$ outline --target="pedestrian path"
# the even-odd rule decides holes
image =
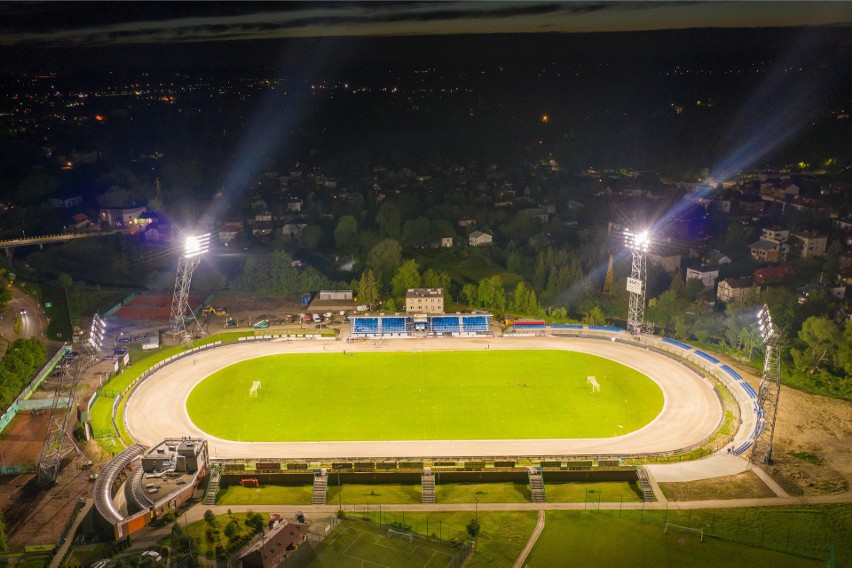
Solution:
[[[515,562],[512,568],[523,568],[524,565],[529,554],[537,541],[544,528],[545,522],[545,510],[540,510],[538,514],[538,518],[536,526],[529,539],[526,545]]]

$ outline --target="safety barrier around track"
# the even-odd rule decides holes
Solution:
[[[555,337],[581,337],[597,339],[605,339],[652,349],[661,353],[681,359],[710,374],[724,385],[732,394],[740,410],[740,425],[733,437],[733,447],[744,452],[751,445],[751,441],[762,428],[762,420],[759,420],[754,390],[747,382],[736,380],[733,375],[723,370],[721,364],[711,364],[711,360],[719,360],[686,344],[653,336],[643,336],[636,342],[620,328],[609,326],[587,326],[582,329],[574,327],[569,328],[571,335],[551,334]],[[136,388],[139,384],[163,367],[176,361],[207,350],[247,342],[294,340],[307,339],[306,337],[296,338],[279,335],[242,336],[235,341],[223,342],[219,341],[201,346],[179,353],[153,365],[140,374],[114,402],[113,422],[117,432],[116,411],[120,396],[127,395],[129,404]],[[662,452],[644,453],[600,454],[562,456],[563,459],[579,459],[606,460],[615,458],[628,459],[642,459],[672,456],[689,452],[702,447],[713,435],[697,443],[684,447]],[[287,459],[296,462],[317,462],[325,460],[292,457]],[[365,458],[330,457],[328,459],[357,462]],[[489,459],[507,459],[511,458],[496,456],[492,458],[471,457],[476,460]],[[722,415],[718,428],[725,421]],[[400,456],[397,460],[405,460],[406,456]],[[130,432],[125,419],[125,428]],[[249,461],[255,458],[245,458]]]
[[[726,387],[734,398],[740,411],[740,422],[739,427],[732,437],[731,452],[737,454],[745,452],[762,430],[764,422],[756,403],[759,394],[738,372],[712,355],[679,341],[669,338],[643,335],[635,337],[628,335],[622,328],[607,326],[579,326],[575,324],[561,325],[551,325],[547,330],[552,337],[566,337],[603,339],[650,348],[682,360],[711,375]],[[706,440],[674,451],[654,454],[658,456],[682,454],[702,447],[710,438]],[[724,415],[720,420],[719,428],[724,420]]]

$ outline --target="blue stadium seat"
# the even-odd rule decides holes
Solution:
[[[550,326],[554,329],[582,329],[584,326],[581,324],[553,324]]]
[[[696,349],[695,353],[699,356],[712,363],[717,364],[720,362],[718,359],[702,351]]]
[[[485,316],[462,316],[462,326],[461,330],[464,332],[470,332],[485,333],[490,331],[488,321]]]
[[[608,331],[615,332],[620,332],[624,330],[614,326],[605,326],[591,325],[587,327],[590,330]]]
[[[745,391],[748,393],[750,397],[755,399],[758,398],[758,395],[751,385],[743,381],[743,382],[740,383]]]
[[[378,318],[363,318],[357,317],[353,318],[352,327],[352,334],[378,334],[379,332]]]
[[[676,340],[666,337],[664,337],[662,341],[679,347],[685,350],[690,350],[693,348],[692,347],[686,344]]]
[[[385,317],[381,319],[381,324],[382,334],[400,334],[406,332],[406,325],[404,317]]]
[[[459,317],[443,316],[434,316],[429,318],[430,331],[433,333],[456,333],[460,332],[460,326]]]
[[[721,367],[725,372],[734,378],[738,380],[743,380],[743,377],[737,372],[726,364],[723,364]]]

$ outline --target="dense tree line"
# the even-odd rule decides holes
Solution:
[[[7,409],[25,386],[32,378],[33,372],[45,361],[45,346],[36,338],[16,339],[9,347],[0,362],[0,408]]]

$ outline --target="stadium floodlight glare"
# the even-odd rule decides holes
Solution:
[[[185,258],[193,258],[201,255],[209,251],[210,233],[202,235],[196,236],[187,236],[185,240],[184,255]]]
[[[625,245],[632,250],[644,252],[648,251],[651,239],[650,232],[647,230],[635,233],[627,229],[624,234],[625,236]]]
[[[758,321],[758,325],[761,335],[764,344],[768,344],[775,336],[775,331],[769,311],[768,307],[765,304],[757,314]]]

